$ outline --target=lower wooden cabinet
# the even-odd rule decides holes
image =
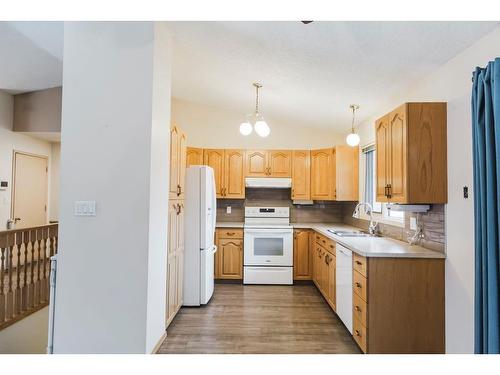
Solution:
[[[444,259],[400,258],[365,258],[356,254],[353,258],[353,337],[364,353],[390,354],[445,353],[444,268]]]
[[[313,258],[313,252],[311,246],[310,247],[311,242],[310,237],[311,231],[307,229],[299,229],[294,231],[294,236],[293,273],[293,280],[311,280],[313,268],[312,264]]]
[[[184,267],[184,201],[180,200],[171,200],[169,203],[169,221],[167,259],[167,312],[166,321],[168,326],[175,316],[183,303]]]
[[[220,228],[216,230],[216,242],[217,250],[215,260],[215,269],[214,271],[215,279],[238,280],[243,280],[243,230],[239,228]]]
[[[315,232],[311,234],[315,238],[313,256],[313,280],[327,302],[335,312],[336,309],[336,267],[335,244],[333,241]]]

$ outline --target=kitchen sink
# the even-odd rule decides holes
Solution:
[[[336,230],[328,229],[329,232],[338,236],[343,237],[376,237],[373,235],[368,234],[370,233],[359,231],[350,231]]]

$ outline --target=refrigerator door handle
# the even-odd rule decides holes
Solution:
[[[213,248],[212,253],[215,254],[216,253],[218,249],[217,250],[217,246],[214,245]]]

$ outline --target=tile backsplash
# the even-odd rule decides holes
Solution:
[[[234,222],[240,222],[244,221],[244,206],[286,206],[290,207],[290,221],[294,223],[319,222],[327,223],[342,222],[342,203],[339,202],[315,201],[313,205],[294,205],[290,198],[291,194],[290,189],[246,188],[246,199],[242,200],[220,199],[217,200],[217,221]],[[226,213],[227,206],[231,206],[231,214]]]
[[[445,217],[443,204],[433,204],[428,212],[420,214],[420,223],[423,228],[424,238],[420,241],[420,246],[444,253],[445,251]],[[379,223],[379,228],[382,235],[406,242],[408,237],[414,234],[414,230],[410,230],[410,217],[417,217],[417,213],[406,213],[404,227],[401,227],[383,223]],[[355,207],[356,203],[349,202],[343,204],[342,221],[347,224],[367,230],[370,221],[362,219],[356,219],[352,217],[352,213]]]

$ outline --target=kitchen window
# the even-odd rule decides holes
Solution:
[[[404,212],[400,212],[387,210],[387,204],[376,201],[376,152],[375,145],[373,144],[363,147],[362,152],[364,159],[365,171],[364,190],[363,197],[364,201],[369,203],[373,206],[374,218],[375,220],[392,224],[400,225],[404,224]]]

